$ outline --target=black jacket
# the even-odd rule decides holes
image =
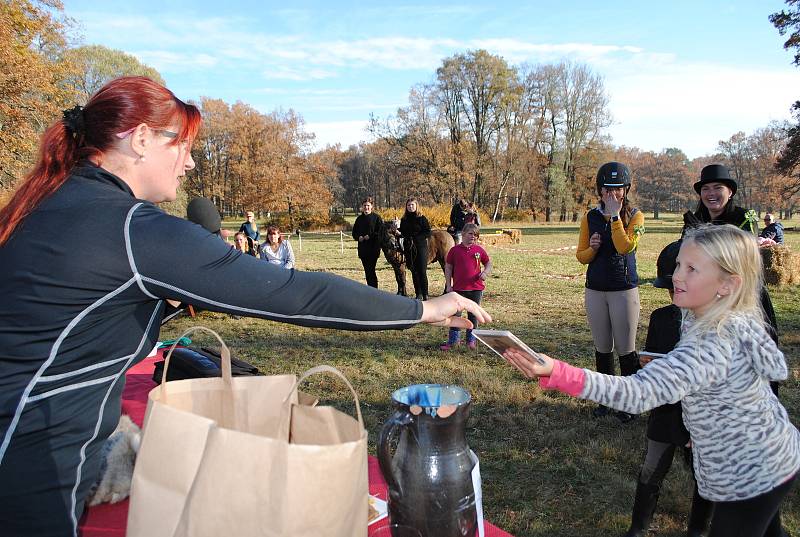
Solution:
[[[774,222],[767,226],[761,231],[760,236],[764,238],[768,238],[773,240],[779,244],[784,244],[784,235],[782,223]]]
[[[619,291],[632,289],[637,287],[639,282],[637,272],[635,251],[625,254],[617,252],[612,240],[611,222],[607,220],[601,211],[597,209],[592,209],[586,214],[589,236],[596,232],[600,234],[602,238],[601,245],[594,258],[589,264],[586,275],[586,288],[598,291]]]
[[[664,354],[670,352],[677,344],[680,339],[681,311],[677,306],[670,305],[654,310],[650,317],[644,350]],[[652,410],[648,421],[647,436],[651,440],[668,443],[679,446],[685,446],[689,440],[689,434],[683,423],[681,403],[663,405]]]
[[[77,167],[65,183],[30,213],[0,250],[0,496],[1,533],[11,535],[73,535],[88,491],[98,475],[101,445],[118,424],[125,371],[149,354],[158,338],[166,299],[174,299],[207,309],[309,326],[367,330],[408,327],[419,321],[422,311],[420,302],[380,291],[332,274],[286,270],[237,251],[200,226],[166,214],[151,203],[136,199],[126,182],[95,165]],[[241,286],[242,280],[260,282],[255,286]]]
[[[373,212],[368,215],[362,213],[357,217],[353,226],[352,235],[353,239],[357,241],[359,236],[369,235],[369,239],[358,243],[358,254],[360,258],[367,257],[375,257],[379,255],[384,232],[384,225],[381,217]]]
[[[716,219],[712,219],[708,210],[701,202],[699,208],[694,212],[686,212],[684,215],[684,226],[681,237],[685,234],[686,230],[702,223],[712,223],[716,225],[728,224],[737,226],[744,230],[752,233],[758,236],[758,230],[756,224],[747,220],[746,216],[747,212],[744,208],[734,205],[731,199],[724,208],[722,213]]]
[[[745,209],[734,205],[730,200],[718,218],[712,220],[706,208],[701,202],[698,210],[694,212],[685,212],[684,217],[684,226],[681,237],[685,235],[687,230],[703,223],[711,223],[715,225],[734,225],[744,230],[758,235],[757,225],[747,219]],[[775,343],[779,344],[779,337],[777,321],[773,305],[765,285],[761,293],[761,303],[767,322],[767,329]]]
[[[460,203],[456,203],[451,209],[450,218],[450,226],[455,233],[460,233],[463,228],[465,223],[465,219],[467,212],[461,207]]]
[[[427,240],[431,234],[431,227],[426,217],[422,215],[411,215],[407,213],[402,217],[399,230],[404,239],[413,241],[418,247],[422,245],[426,246]]]

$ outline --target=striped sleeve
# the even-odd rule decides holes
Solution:
[[[622,411],[638,414],[664,404],[676,403],[686,396],[722,380],[727,376],[728,362],[720,356],[730,355],[730,347],[725,341],[716,341],[713,345],[693,338],[685,342],[681,341],[676,348],[665,357],[653,361],[634,375],[628,376],[610,376],[586,370],[584,389],[579,396]],[[727,352],[720,352],[720,347],[727,347]]]

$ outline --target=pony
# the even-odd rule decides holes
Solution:
[[[406,265],[402,242],[399,232],[399,219],[384,222],[381,246],[385,259],[393,268],[398,288],[397,294],[407,296],[406,279]],[[438,261],[444,274],[446,256],[450,249],[455,245],[453,237],[445,230],[432,230],[428,241],[428,264]]]

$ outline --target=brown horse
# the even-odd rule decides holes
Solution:
[[[406,267],[404,254],[398,229],[399,220],[384,222],[384,239],[381,247],[387,261],[393,268],[398,288],[397,294],[407,296],[406,283]],[[454,245],[453,237],[447,232],[443,230],[433,230],[428,240],[428,264],[438,261],[443,272],[445,267],[445,262],[447,254]]]

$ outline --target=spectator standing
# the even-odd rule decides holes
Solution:
[[[685,458],[693,472],[690,436],[683,423],[681,403],[677,402],[656,407],[650,412],[646,436],[647,447],[645,457],[638,478],[630,528],[624,537],[643,537],[647,534],[660,494],[663,481],[671,467],[676,449],[683,450]],[[648,352],[666,354],[673,350],[679,341],[682,316],[680,308],[671,304],[654,310],[650,317],[644,352],[640,357],[640,363],[644,368],[652,359]],[[677,256],[680,249],[681,241],[676,241],[664,247],[657,260],[657,276],[653,283],[654,287],[668,290],[671,299],[674,295],[672,277],[676,267]],[[686,537],[702,537],[708,527],[713,510],[713,504],[700,496],[695,481]]]
[[[776,244],[784,244],[784,233],[782,224],[774,219],[774,215],[767,213],[764,217],[764,229],[760,232],[760,237],[773,240]]]
[[[358,242],[358,254],[363,266],[367,283],[371,287],[378,288],[378,282],[375,267],[381,251],[381,242],[383,238],[383,222],[380,216],[373,212],[373,201],[371,197],[367,197],[362,204],[362,211],[355,221],[352,232],[353,239]]]
[[[411,197],[406,200],[405,212],[401,220],[399,230],[404,240],[404,251],[408,267],[411,271],[417,300],[428,300],[428,282],[427,278],[428,250],[427,241],[431,234],[431,228],[427,219],[419,210],[416,198]]]
[[[467,209],[464,216],[464,220],[465,224],[470,223],[474,224],[480,227],[481,225],[479,214],[477,208],[474,203],[470,202],[467,205]]]
[[[491,272],[492,264],[487,253],[477,242],[479,235],[479,227],[472,223],[466,223],[462,230],[463,241],[449,250],[446,258],[445,271],[445,293],[453,291],[471,300],[477,304],[480,304],[485,286],[485,281]],[[457,328],[450,328],[447,343],[440,346],[441,350],[448,351],[459,342],[461,331]],[[476,347],[476,339],[471,329],[466,329],[466,345],[473,351]],[[478,321],[472,314],[468,314],[468,318],[473,324],[473,329],[478,327]]]
[[[240,227],[239,232],[244,232],[251,241],[256,245],[260,242],[260,231],[258,226],[255,220],[255,214],[251,211],[247,211],[246,216],[246,220]]]
[[[588,264],[585,288],[585,307],[595,347],[596,368],[599,373],[614,375],[613,351],[616,350],[619,357],[621,375],[626,376],[635,373],[639,367],[635,346],[640,306],[635,254],[643,229],[644,218],[642,213],[630,205],[627,195],[631,187],[631,176],[628,167],[618,162],[610,162],[601,166],[596,177],[597,192],[600,197],[600,204],[587,212],[581,222],[579,240],[576,256],[581,263]],[[606,416],[611,410],[601,404],[592,412],[595,417]],[[619,412],[615,414],[623,424],[634,417],[626,412]]]
[[[453,236],[456,245],[462,241],[462,230],[464,226],[468,207],[468,203],[465,199],[461,198],[452,207],[450,215],[450,224],[447,231]]]
[[[292,248],[288,239],[284,240],[279,228],[276,226],[272,225],[267,228],[266,234],[267,238],[260,248],[260,258],[266,262],[280,266],[286,269],[293,269],[295,264],[295,260]]]
[[[700,179],[692,186],[700,198],[696,211],[684,213],[684,225],[682,236],[690,229],[699,225],[706,223],[717,225],[732,225],[758,236],[758,231],[757,227],[758,219],[755,211],[745,209],[736,205],[734,199],[738,189],[738,183],[731,177],[729,169],[725,165],[711,164],[704,167],[701,171]],[[779,341],[776,314],[766,287],[761,283],[761,303],[768,325],[767,329],[777,346]],[[778,391],[778,382],[771,384],[776,395]]]

